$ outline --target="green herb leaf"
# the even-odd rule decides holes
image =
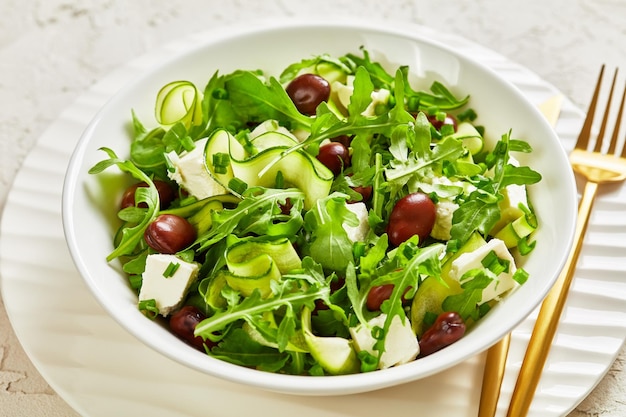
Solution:
[[[237,104],[233,108],[241,118],[248,121],[259,122],[272,119],[280,122],[309,127],[312,122],[310,118],[300,113],[282,86],[275,78],[271,77],[267,84],[256,74],[250,71],[244,71],[238,70],[226,77],[224,86],[228,92],[230,101]]]
[[[303,250],[319,262],[325,268],[332,271],[343,272],[350,263],[354,263],[352,247],[352,243],[349,239],[347,233],[343,227],[344,223],[351,226],[358,225],[356,215],[346,208],[345,197],[337,194],[332,194],[328,197],[317,201],[314,207],[305,214],[305,228],[311,235],[308,245]]]
[[[137,246],[143,239],[143,235],[146,228],[156,217],[158,213],[159,201],[158,191],[151,178],[147,175],[130,161],[125,161],[118,158],[114,151],[108,148],[101,148],[104,152],[108,154],[109,158],[98,163],[88,171],[91,174],[96,174],[113,165],[117,165],[120,170],[128,173],[137,179],[147,183],[149,187],[139,187],[136,191],[136,201],[145,203],[147,206],[144,217],[136,226],[124,228],[121,233],[121,238],[116,248],[107,257],[107,262],[123,255],[131,255]]]

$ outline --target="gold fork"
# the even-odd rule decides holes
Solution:
[[[573,246],[562,272],[541,306],[514,389],[506,417],[523,417],[527,415],[544,366],[562,313],[581,249],[596,193],[600,184],[623,181],[626,179],[626,147],[617,155],[619,133],[626,95],[626,86],[623,92],[611,138],[607,150],[604,138],[617,76],[617,68],[614,74],[605,111],[593,150],[588,150],[594,115],[604,72],[604,64],[600,72],[586,118],[574,149],[569,157],[573,170],[585,178],[586,182],[579,207]]]

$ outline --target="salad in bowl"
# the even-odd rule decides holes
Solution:
[[[308,395],[341,395],[375,390],[427,377],[478,355],[517,326],[541,301],[558,275],[571,244],[576,214],[576,186],[563,146],[536,107],[510,82],[464,53],[441,45],[423,33],[360,22],[271,22],[266,26],[224,28],[197,36],[139,60],[143,73],[113,94],[85,130],[70,160],[63,192],[63,222],[71,257],[92,294],[112,318],[142,343],[185,366],[222,379],[275,392]]]
[[[538,220],[527,187],[542,180],[541,174],[516,158],[533,152],[532,146],[512,131],[493,132],[478,123],[470,92],[458,92],[436,79],[426,88],[413,86],[410,65],[388,68],[372,58],[365,47],[339,55],[318,54],[289,64],[278,75],[251,68],[210,74],[204,86],[185,80],[168,81],[156,94],[155,120],[142,120],[132,112],[133,131],[129,149],[101,148],[103,158],[88,171],[95,176],[115,168],[126,174],[131,185],[110,195],[109,202],[119,202],[118,227],[107,262],[119,262],[146,320],[162,321],[173,334],[208,356],[249,368],[283,374],[316,376],[366,373],[418,361],[458,341],[507,294],[526,282],[528,274],[519,261],[533,251]]]

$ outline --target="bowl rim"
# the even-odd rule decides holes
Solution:
[[[338,393],[345,394],[368,391],[407,382],[426,377],[449,368],[479,353],[495,343],[532,312],[547,293],[556,278],[556,273],[542,288],[536,303],[528,305],[511,325],[502,325],[492,332],[491,340],[486,340],[476,349],[464,352],[453,345],[441,351],[436,355],[420,359],[419,372],[410,364],[378,371],[368,374],[317,377],[286,375],[263,372],[263,376],[259,378],[260,371],[231,364],[211,357],[201,352],[190,352],[185,343],[179,343],[186,355],[182,356],[175,354],[182,349],[176,349],[172,352],[152,340],[152,332],[134,328],[121,319],[119,310],[115,310],[103,299],[103,295],[91,276],[91,271],[80,255],[80,249],[75,239],[75,229],[72,199],[78,187],[80,162],[89,145],[89,138],[97,128],[103,113],[111,101],[109,101],[97,113],[81,136],[68,164],[63,188],[62,205],[62,214],[65,237],[73,260],[82,278],[98,301],[112,317],[130,333],[155,350],[187,366],[211,375],[273,391],[289,393],[323,395]],[[166,61],[160,61],[154,70],[176,61],[182,57],[196,53],[201,49],[237,38],[249,36],[263,32],[299,30],[317,30],[332,29],[370,31],[403,38],[440,49],[460,60],[464,64],[473,66],[501,81],[525,101],[524,97],[507,81],[489,67],[473,60],[465,54],[420,33],[407,33],[405,25],[377,25],[370,20],[352,19],[318,21],[291,19],[284,21],[257,22],[252,25],[236,25],[194,34],[183,39],[191,39],[191,44],[177,55],[170,55]],[[575,212],[569,220],[568,236],[563,236],[566,250],[557,261],[559,271],[563,266],[573,239],[575,220]],[[563,179],[563,185],[569,189],[574,200],[576,196],[576,186],[573,174]],[[121,91],[132,85],[132,81],[121,87]],[[138,78],[149,76],[144,71]],[[555,133],[552,140],[559,141]],[[200,355],[204,360],[195,360]],[[119,91],[113,97],[119,96]]]

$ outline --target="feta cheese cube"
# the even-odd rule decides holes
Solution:
[[[147,257],[145,270],[142,275],[142,284],[139,296],[139,301],[154,299],[160,314],[166,316],[180,307],[191,285],[197,277],[199,268],[198,264],[194,263],[190,263],[182,260],[175,255],[163,254],[152,254]],[[167,271],[171,264],[179,264],[171,276],[165,276]]]
[[[209,173],[204,164],[204,149],[208,139],[201,139],[195,143],[195,148],[190,151],[185,151],[178,155],[175,151],[165,154],[174,168],[174,172],[168,172],[169,178],[175,181],[193,196],[199,199],[202,199],[217,195],[224,194],[227,192],[224,187],[217,182]]]
[[[454,211],[460,206],[455,203],[447,201],[441,201],[435,204],[436,210],[436,215],[434,224],[430,235],[435,239],[444,240],[449,240],[451,237],[450,231],[452,227],[452,220]]]
[[[332,87],[340,104],[347,109],[354,91],[353,83],[354,81],[354,76],[350,76],[345,84],[338,82],[333,82]],[[385,89],[372,91],[371,96],[372,101],[362,113],[365,116],[375,116],[375,110],[377,105],[382,104],[386,104],[389,100],[391,94],[389,90]]]
[[[513,257],[502,240],[498,239],[493,239],[474,251],[462,254],[452,262],[449,274],[451,278],[463,283],[462,278],[465,273],[471,270],[479,268],[484,268],[481,261],[492,251],[501,259],[509,261],[509,270],[501,273],[483,290],[480,304],[496,299],[500,295],[516,287],[518,284],[513,278],[516,268],[515,262]]]
[[[410,321],[406,317],[403,324],[401,317],[397,315],[393,317],[385,342],[385,350],[378,365],[379,369],[384,369],[397,365],[407,363],[415,359],[419,353],[419,344],[416,336],[411,327]],[[373,355],[378,355],[378,352],[373,349],[376,340],[371,334],[373,326],[383,327],[387,316],[386,314],[382,314],[369,321],[367,326],[361,324],[350,329],[351,336],[355,344],[356,351],[366,351]]]
[[[346,208],[356,215],[359,223],[355,226],[351,226],[343,223],[343,227],[347,234],[349,239],[353,242],[364,242],[370,229],[368,218],[368,211],[366,205],[362,202],[358,202],[356,203],[346,204]]]

